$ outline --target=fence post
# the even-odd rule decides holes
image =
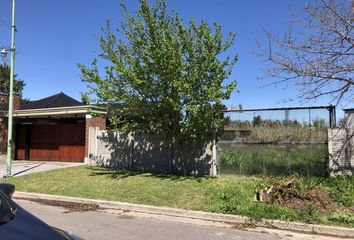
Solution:
[[[95,140],[95,150],[94,153],[96,157],[98,154],[98,134],[99,128],[97,127],[95,127],[95,136],[94,134]]]
[[[335,106],[331,106],[333,105],[329,106],[328,111],[329,109],[329,118],[330,124],[329,122],[330,128],[335,128],[336,126],[336,110]]]
[[[85,152],[85,156],[84,161],[86,164],[90,164],[91,160],[91,156],[89,155],[91,155],[92,143],[91,137],[92,133],[92,129],[90,128],[88,128],[88,135],[86,137],[87,139],[85,140],[85,144],[87,144],[87,156],[86,154],[86,150]]]
[[[172,139],[170,139],[168,145],[169,146],[168,149],[169,150],[168,155],[168,171],[171,175],[172,171],[172,158],[173,160],[172,151]]]
[[[334,167],[333,160],[333,135],[334,129],[328,129],[327,131],[328,137],[328,141],[327,145],[328,149],[328,157],[326,163],[328,167],[326,167],[326,172],[327,176],[331,176],[333,172],[333,165]]]
[[[286,157],[285,155],[287,167],[288,173],[288,175],[291,175],[291,161],[289,156],[290,150],[290,141],[289,136],[290,138],[289,129],[289,109],[286,109],[285,112],[285,122],[286,140]]]
[[[135,170],[134,157],[134,136],[135,132],[133,133],[129,133],[128,138],[129,136],[130,154],[130,162],[129,166],[130,170]]]
[[[217,130],[214,130],[212,134],[212,150],[211,173],[212,176],[217,176],[218,172],[217,174],[217,140],[216,142],[217,136]]]
[[[98,128],[90,127],[88,131],[88,135],[87,150],[87,155],[85,158],[85,163],[90,164],[92,164],[92,161],[94,161],[98,151],[97,149],[98,147],[97,140],[98,142],[98,132],[97,134]]]

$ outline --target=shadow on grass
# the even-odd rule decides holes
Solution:
[[[90,176],[106,176],[113,179],[118,180],[122,179],[136,176],[150,178],[155,178],[163,180],[179,181],[190,180],[194,180],[197,182],[201,182],[204,180],[215,179],[215,177],[209,176],[185,176],[170,174],[163,174],[151,173],[134,171],[130,171],[117,169],[98,167],[89,167],[87,168],[91,171]]]

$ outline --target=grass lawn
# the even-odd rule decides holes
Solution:
[[[88,198],[95,199],[111,200],[150,205],[173,207],[184,209],[233,214],[248,216],[256,220],[263,218],[331,224],[339,224],[354,227],[354,177],[341,177],[333,179],[319,178],[300,178],[301,188],[312,189],[321,185],[336,201],[341,206],[345,206],[350,211],[341,209],[330,213],[321,213],[312,207],[298,208],[283,207],[274,203],[268,204],[254,201],[255,191],[260,189],[269,184],[270,178],[242,177],[224,176],[216,178],[210,177],[185,177],[170,175],[156,175],[145,173],[126,172],[87,166],[80,166],[27,175],[4,180],[15,184],[18,191],[32,192]]]

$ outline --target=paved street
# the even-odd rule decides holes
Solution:
[[[322,239],[324,240],[335,239],[331,237],[325,237],[282,231],[263,229],[238,230],[227,224],[215,223],[187,219],[175,218],[151,215],[127,212],[108,210],[105,212],[68,212],[65,208],[43,205],[25,200],[16,200],[20,205],[35,215],[51,225],[74,233],[88,240],[92,239],[108,240],[117,239],[136,240],[140,239],[163,240],[167,239],[172,240],[177,239],[190,240],[214,240],[221,239],[225,240],[246,239],[260,239],[264,240],[283,239],[295,240],[296,239]]]
[[[68,167],[82,165],[82,163],[59,162],[48,162],[40,161],[42,162],[32,161],[13,161],[12,168],[12,173],[14,177],[28,174],[38,172],[46,171],[51,170]],[[6,173],[6,165],[4,162],[0,162],[0,178],[2,178]]]

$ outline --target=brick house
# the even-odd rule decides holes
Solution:
[[[90,127],[99,127],[100,130],[106,130],[106,110],[96,106],[85,104],[74,99],[61,92],[55,95],[34,101],[21,101],[19,95],[14,95],[14,129],[13,133],[14,145],[14,159],[23,160],[52,161],[86,162],[88,155],[88,133]],[[7,120],[6,113],[8,104],[7,101],[7,94],[0,94],[0,154],[6,152],[7,132]]]

